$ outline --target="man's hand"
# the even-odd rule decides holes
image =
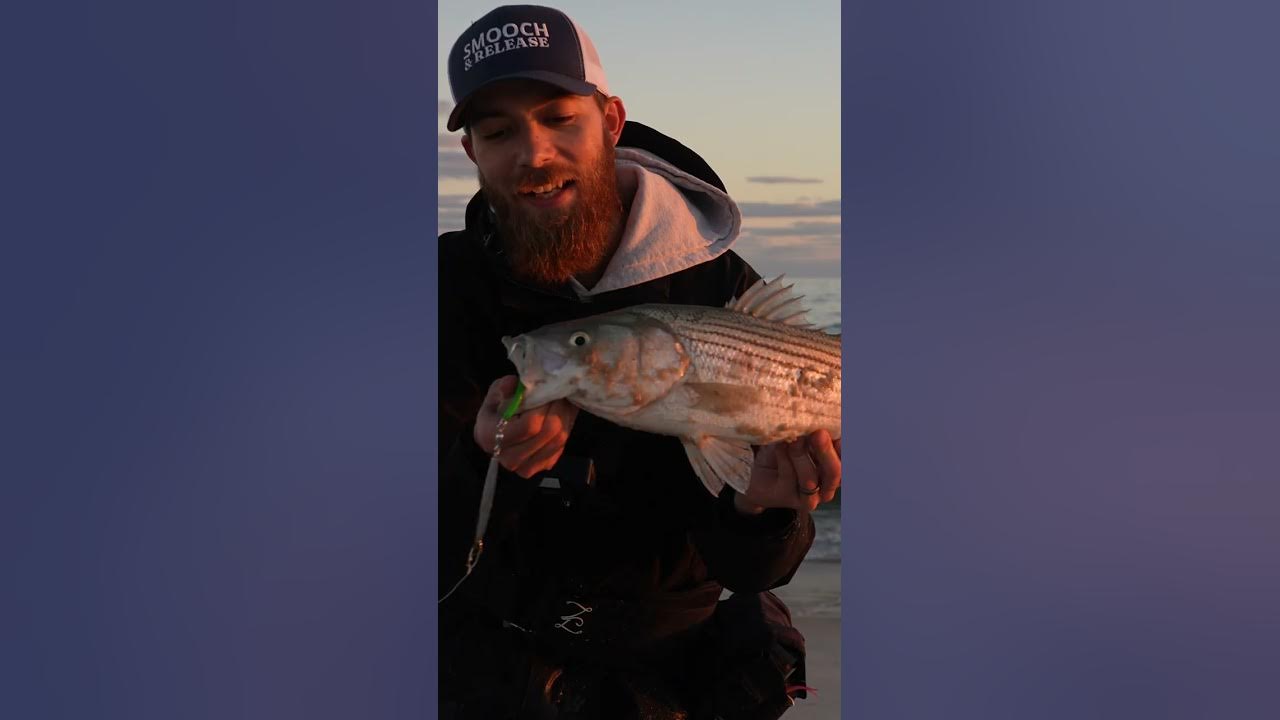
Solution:
[[[841,482],[841,467],[840,442],[833,440],[826,430],[818,430],[796,441],[775,443],[761,448],[756,456],[747,492],[734,497],[736,509],[745,514],[758,514],[767,508],[776,507],[812,511],[820,504],[832,501]]]
[[[515,414],[508,423],[504,431],[499,462],[506,469],[527,478],[554,466],[562,454],[578,412],[576,407],[564,400],[558,400],[537,408]],[[488,456],[493,454],[496,429],[504,406],[514,394],[518,380],[514,374],[496,380],[490,387],[477,415],[473,437],[475,441]]]

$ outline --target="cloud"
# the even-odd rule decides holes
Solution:
[[[745,218],[783,217],[813,217],[836,216],[840,215],[840,199],[811,203],[785,203],[751,202],[739,203],[739,207]]]
[[[755,237],[789,237],[793,236],[810,237],[840,237],[841,224],[837,222],[798,222],[785,227],[748,228],[743,231]]]
[[[766,184],[809,184],[822,183],[823,180],[816,178],[806,178],[783,176],[755,176],[746,178],[747,182]]]
[[[438,116],[447,117],[453,107],[453,103],[447,100],[439,99],[438,102]]]
[[[458,150],[461,146],[460,139],[462,135],[455,133],[447,133],[443,132],[438,134],[438,148],[443,149]]]
[[[794,277],[839,277],[841,249],[838,239],[824,240],[809,240],[793,242],[775,242],[759,238],[743,237],[734,246],[734,250],[763,275],[771,277],[782,272]]]
[[[800,221],[781,227],[745,227],[734,247],[737,252],[760,271],[769,274],[784,272],[797,276],[837,276],[840,271],[841,243],[841,226],[840,222]],[[767,273],[760,268],[771,268]]]
[[[438,177],[443,178],[474,178],[476,173],[475,166],[462,150],[452,151],[441,150],[438,157]]]

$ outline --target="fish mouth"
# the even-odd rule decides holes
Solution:
[[[503,337],[502,341],[507,350],[508,359],[514,365],[525,390],[525,407],[533,407],[566,396],[572,384],[569,358],[544,339],[521,335],[514,337]]]
[[[509,359],[512,359],[513,354],[517,348],[521,345],[521,337],[502,336],[501,341],[507,351],[507,355]]]
[[[517,337],[504,336],[501,340],[507,351],[507,357],[515,367],[518,375],[527,392],[531,390],[536,383],[527,363],[527,356],[528,340],[522,335]]]
[[[504,336],[500,339],[507,351],[507,357],[515,366],[518,372],[523,373],[526,358],[525,354],[527,343],[524,336],[511,337],[509,336]]]

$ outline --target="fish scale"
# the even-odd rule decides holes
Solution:
[[[728,313],[737,333],[727,336],[718,330],[720,325],[682,321],[675,312],[664,311],[656,315],[663,315],[675,334],[689,346],[702,380],[709,382],[752,382],[776,380],[781,382],[769,384],[787,389],[794,387],[801,372],[812,372],[835,377],[837,385],[840,373],[839,337],[820,332],[794,329],[785,336],[775,335],[767,324],[737,313]],[[786,345],[778,349],[768,350],[758,341],[763,338],[782,340]],[[742,348],[752,348],[757,352],[750,352]],[[838,399],[838,386],[834,392]]]
[[[770,282],[760,281],[726,308],[648,304],[545,327],[504,341],[528,391],[526,408],[562,398],[621,426],[679,437],[699,478],[714,495],[726,484],[745,492],[753,460],[751,446],[798,438],[821,428],[840,436],[841,337],[808,328],[799,299],[777,280]]]

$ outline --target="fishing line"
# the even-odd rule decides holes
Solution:
[[[442,604],[469,577],[484,549],[484,536],[491,513],[499,466],[499,456],[506,426],[518,410],[523,400],[525,389],[522,382],[518,381],[515,393],[508,403],[496,425],[494,448],[487,470],[480,501],[475,534],[472,546],[468,554],[464,575],[459,580],[437,603]]]

